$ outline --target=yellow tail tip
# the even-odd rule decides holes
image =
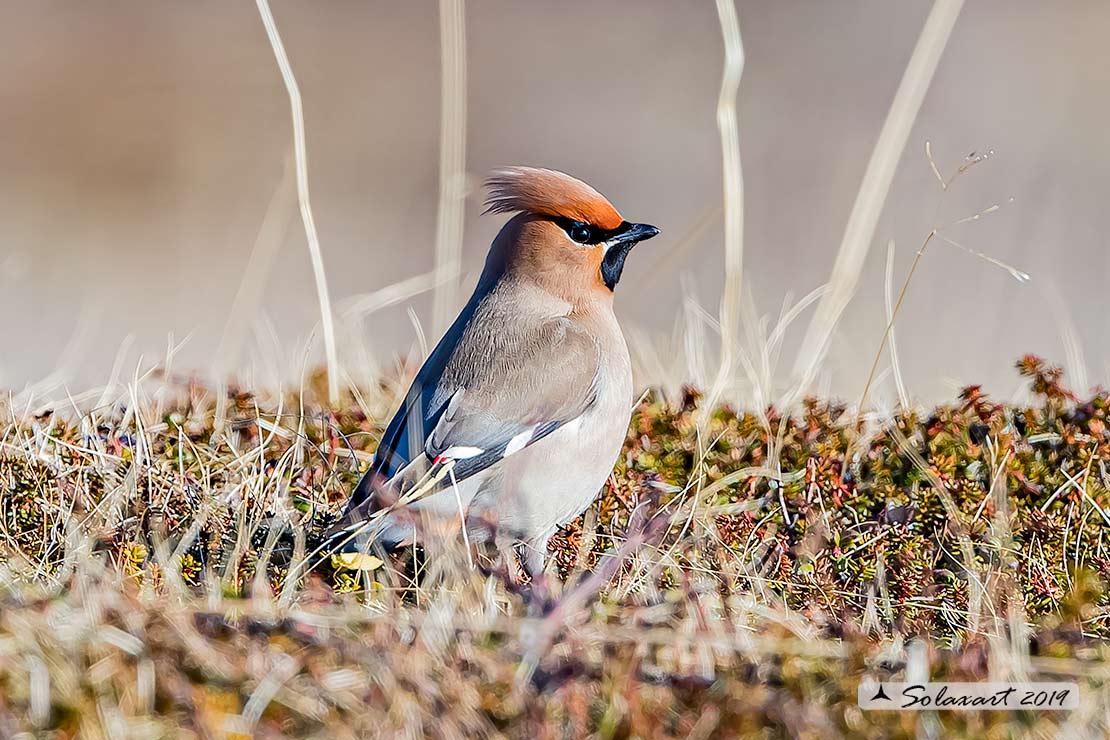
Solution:
[[[384,561],[379,558],[369,554],[354,552],[349,553],[338,553],[332,554],[331,559],[333,567],[340,569],[366,571],[372,571],[377,569],[384,565]]]

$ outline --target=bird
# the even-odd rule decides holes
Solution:
[[[502,553],[521,546],[525,567],[533,573],[543,570],[549,540],[558,528],[578,517],[597,497],[613,469],[626,436],[634,399],[629,351],[614,310],[614,294],[632,247],[661,233],[654,225],[626,221],[605,196],[584,182],[558,170],[520,166],[495,170],[486,182],[485,214],[512,214],[493,240],[473,294],[425,361],[383,435],[370,466],[350,496],[343,514],[328,533],[335,554],[367,554],[371,541],[390,548],[419,540],[413,516],[401,516],[400,508],[459,522],[472,539],[493,537]]]

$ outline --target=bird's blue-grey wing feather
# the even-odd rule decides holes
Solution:
[[[500,461],[506,454],[531,445],[582,414],[595,401],[600,374],[599,346],[592,336],[569,319],[562,317],[529,324],[508,325],[488,320],[472,324],[448,345],[440,344],[425,365],[384,434],[372,466],[356,490],[348,507],[348,515],[365,503],[373,494],[373,487],[394,478],[422,454],[427,464],[442,456],[454,457],[453,477],[459,482]]]
[[[460,481],[489,467],[505,456],[537,442],[565,424],[579,417],[595,401],[601,374],[599,346],[593,337],[569,318],[561,317],[510,330],[511,342],[464,342],[446,369],[432,406],[441,412],[427,433],[424,452],[432,460],[442,455],[455,459],[453,474]],[[475,371],[471,368],[493,368],[493,372]]]

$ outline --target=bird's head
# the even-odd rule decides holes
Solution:
[[[488,180],[487,213],[518,213],[506,225],[494,243],[490,258],[504,261],[505,269],[525,275],[570,300],[595,290],[610,294],[620,279],[627,256],[636,243],[656,236],[660,231],[652,225],[627,222],[608,200],[591,186],[562,172],[530,167],[514,167],[496,171]]]

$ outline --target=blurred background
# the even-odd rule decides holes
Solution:
[[[285,167],[292,145],[289,101],[256,7],[250,2],[2,2],[0,84],[0,386],[17,389],[52,375],[77,389],[104,383],[114,363],[129,377],[141,355],[149,365],[183,339],[174,369],[207,375],[234,370],[248,383],[287,381],[323,355],[312,334],[320,316],[305,235]],[[949,232],[958,241],[1031,274],[1028,284],[950,245],[934,243],[918,268],[897,325],[902,367],[910,394],[925,401],[947,396],[959,384],[982,381],[1002,396],[1021,385],[1011,365],[1024,352],[1047,354],[1088,385],[1104,380],[1110,357],[1104,291],[1110,273],[1105,202],[1110,198],[1109,6],[1104,3],[979,0],[964,6],[909,137],[854,298],[839,325],[819,380],[839,396],[859,393],[883,332],[886,244],[895,240],[895,291],[929,229],[999,203],[999,211]],[[466,5],[466,200],[459,301],[465,299],[503,217],[481,217],[481,176],[500,164],[533,164],[563,169],[599,187],[629,219],[655,223],[664,234],[634,251],[618,291],[618,311],[639,345],[641,383],[683,374],[682,309],[690,297],[716,316],[723,280],[721,145],[715,118],[725,49],[714,3],[478,0]],[[796,300],[826,282],[867,162],[931,3],[848,0],[841,2],[737,2],[747,60],[738,101],[745,194],[745,296],[774,325],[786,295]],[[437,2],[273,2],[272,8],[303,96],[312,202],[336,314],[360,297],[433,269],[440,159],[440,22]],[[433,335],[429,291],[340,326],[342,361],[353,376],[421,346],[420,331]],[[926,139],[946,175],[972,153],[995,152],[943,197],[923,152]],[[788,377],[812,309],[791,327],[777,372]],[[228,328],[238,291],[245,329]],[[243,334],[230,368],[227,332]]]

